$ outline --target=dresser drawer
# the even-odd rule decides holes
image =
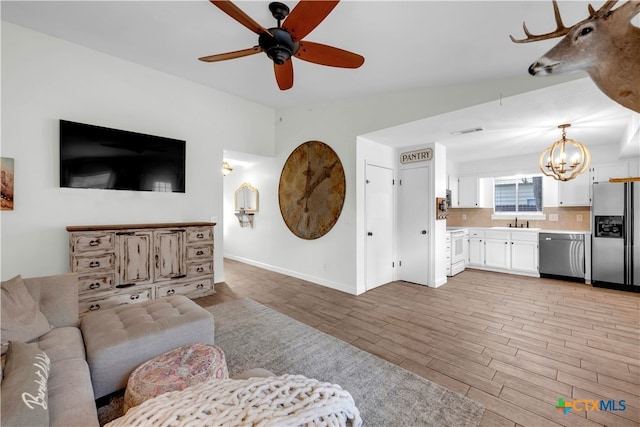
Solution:
[[[123,305],[141,302],[149,300],[153,298],[153,288],[146,287],[148,288],[135,289],[131,289],[126,292],[110,293],[106,293],[102,295],[94,297],[81,297],[79,301],[79,312],[81,316],[88,314],[95,311],[102,311]]]
[[[71,234],[70,240],[72,247],[72,252],[77,253],[100,250],[103,251],[112,251],[115,247],[115,232],[85,232],[83,233],[75,233]]]
[[[115,273],[105,273],[104,274],[78,275],[79,288],[79,292],[81,293],[102,291],[111,290],[115,287]]]
[[[213,232],[213,227],[191,227],[186,230],[187,236],[187,242],[189,243],[202,242],[206,241],[208,242],[212,242],[214,237]]]
[[[106,253],[108,254],[103,254],[91,256],[72,256],[72,271],[80,273],[89,272],[110,271],[114,271],[116,267],[116,257],[114,253]]]
[[[186,283],[169,285],[169,284],[156,287],[156,296],[157,298],[175,295],[183,295],[191,297],[207,295],[213,292],[213,284],[211,280],[206,279],[198,281]]]
[[[193,277],[205,275],[211,275],[213,272],[213,261],[205,261],[203,262],[193,262],[187,264],[187,277]]]
[[[188,245],[187,248],[187,260],[213,258],[213,245]]]

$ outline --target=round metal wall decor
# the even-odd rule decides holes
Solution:
[[[343,208],[346,186],[345,174],[341,161],[333,149],[326,144],[319,141],[308,141],[297,147],[289,156],[283,167],[280,179],[278,192],[281,215],[288,228],[298,237],[308,240],[312,240],[321,237],[330,231],[337,221]]]

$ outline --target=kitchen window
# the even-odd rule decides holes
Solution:
[[[542,201],[542,175],[534,176],[508,177],[494,178],[494,214],[509,214],[520,213],[541,214],[543,210]]]

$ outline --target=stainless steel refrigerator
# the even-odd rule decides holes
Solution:
[[[594,286],[599,286],[636,291],[640,291],[640,182],[616,183],[603,182],[593,184],[592,220],[593,227],[592,234],[592,282]]]

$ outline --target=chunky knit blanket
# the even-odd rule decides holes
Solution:
[[[277,426],[362,426],[362,420],[351,395],[336,384],[327,383],[297,375],[285,375],[277,377],[255,378],[244,380],[213,380],[192,386],[180,391],[169,392],[151,399],[129,410],[124,416],[109,423],[107,427],[142,426]]]

